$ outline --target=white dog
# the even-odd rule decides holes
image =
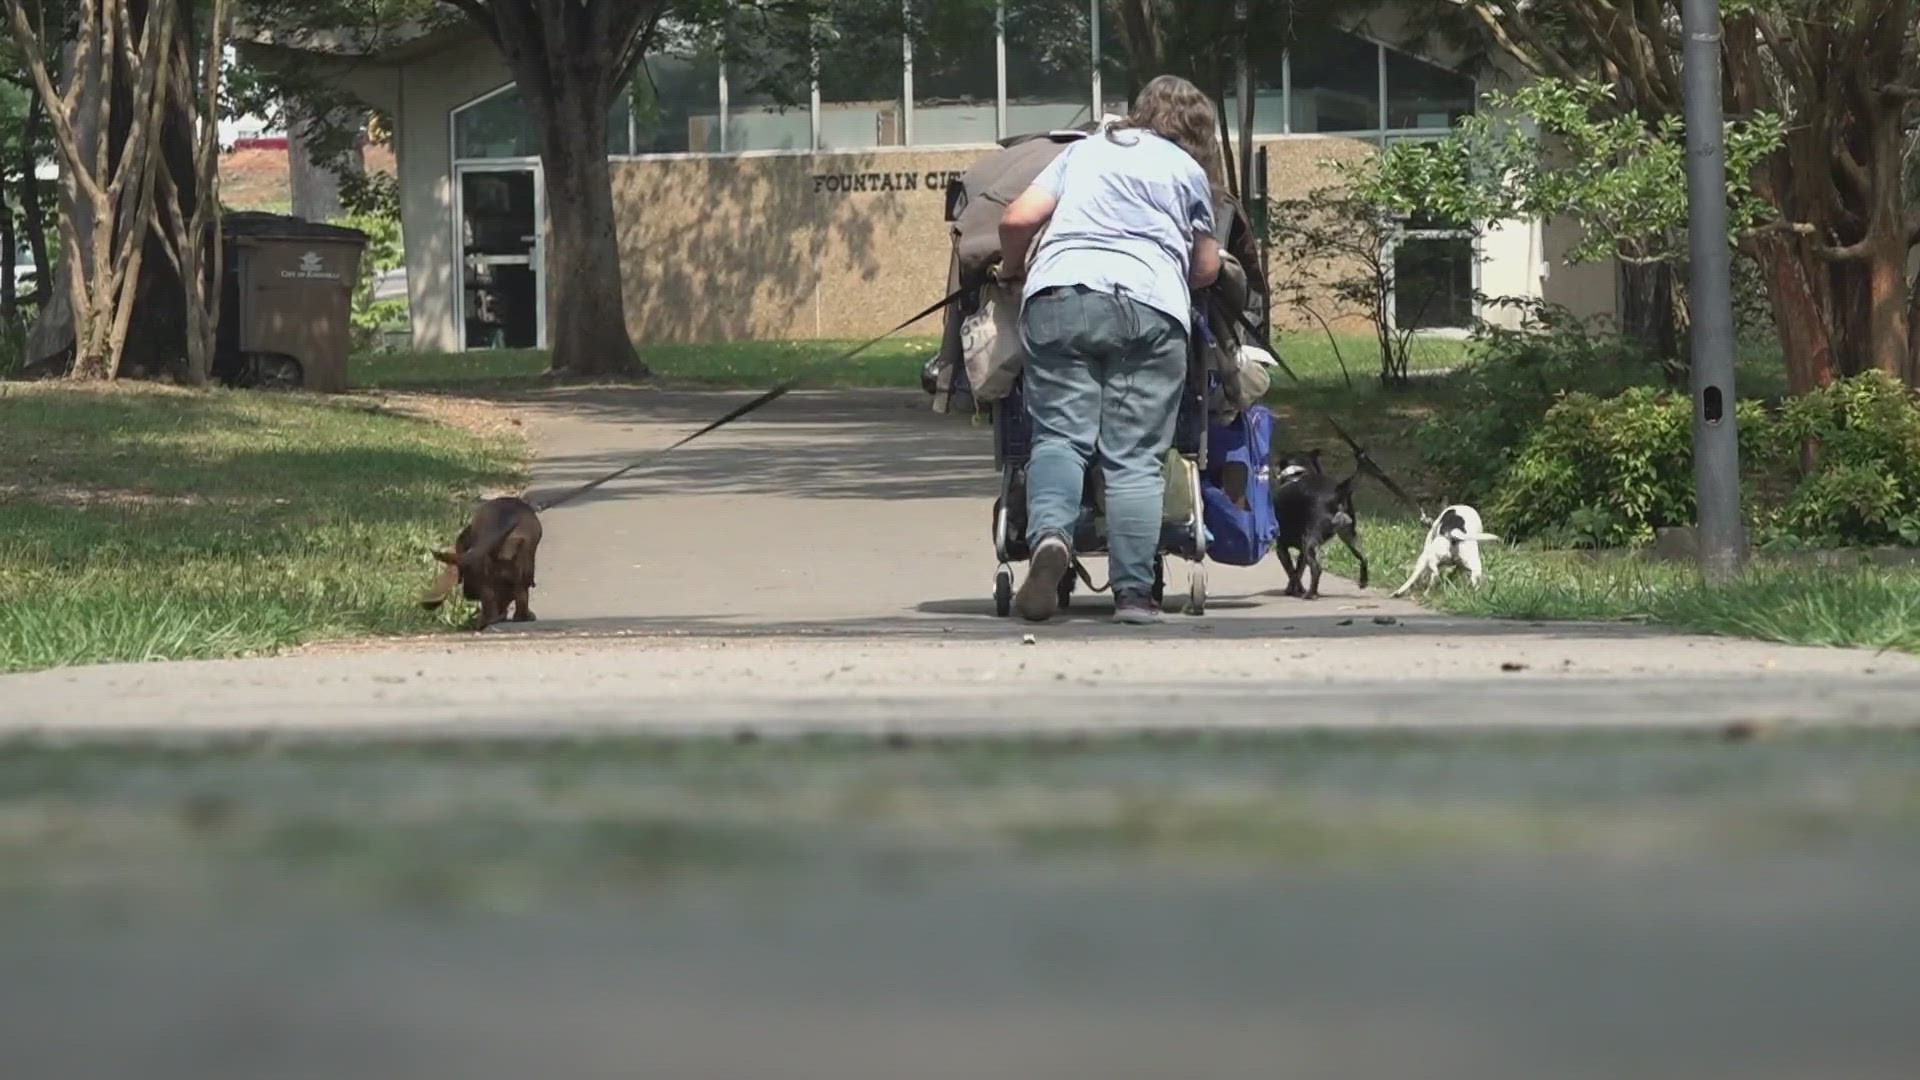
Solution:
[[[1401,597],[1407,594],[1426,576],[1436,580],[1444,569],[1456,566],[1466,568],[1473,587],[1478,587],[1485,577],[1478,545],[1483,542],[1500,542],[1500,538],[1484,531],[1481,517],[1475,509],[1466,505],[1454,505],[1445,508],[1432,522],[1422,551],[1411,576],[1392,596]]]

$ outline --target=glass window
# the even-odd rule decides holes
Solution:
[[[634,134],[632,124],[634,112],[633,87],[629,86],[628,93],[618,94],[611,109],[607,137],[607,149],[610,156],[627,156],[633,152],[632,138]]]
[[[806,105],[790,106],[764,93],[735,94],[731,94],[726,123],[726,148],[728,152],[760,150],[801,150],[809,147],[811,140],[811,124]]]
[[[1309,36],[1292,51],[1292,130],[1299,133],[1340,133],[1378,130],[1380,124],[1379,47],[1373,43],[1338,31],[1326,31]]]
[[[949,146],[992,142],[999,137],[1000,75],[994,47],[993,5],[977,3],[959,4],[937,0],[913,0],[913,142],[915,146]]]
[[[1249,37],[1247,48],[1254,90],[1253,132],[1256,137],[1281,134],[1288,131],[1284,89],[1287,44],[1295,38],[1317,32],[1316,20],[1326,16],[1296,11],[1289,5],[1253,5],[1250,9]],[[1240,107],[1236,75],[1231,74],[1223,106],[1228,134],[1237,154],[1240,128]]]
[[[1085,0],[1005,0],[1005,26],[1007,85],[1007,136],[1073,127],[1093,121],[1092,82],[1091,5]]]
[[[719,89],[720,67],[718,61],[649,56],[636,75],[630,99],[635,139],[634,154],[701,152],[717,152],[722,150]]]
[[[1287,130],[1284,86],[1280,72],[1276,70],[1270,77],[1263,72],[1255,71],[1253,132],[1256,137],[1283,134]],[[1240,106],[1238,93],[1229,92],[1224,99],[1226,139],[1238,155],[1240,148]]]
[[[728,152],[808,149],[812,143],[812,125],[809,109],[809,65],[803,51],[796,48],[806,35],[804,29],[789,25],[754,24],[732,27],[725,75],[728,91],[724,149]]]
[[[825,151],[904,145],[904,12],[903,8],[861,10],[836,24],[823,24],[818,37],[819,147]],[[888,17],[898,11],[901,17]]]
[[[1468,237],[1416,237],[1401,239],[1394,250],[1394,296],[1396,325],[1403,329],[1467,328],[1474,323],[1474,242]]]
[[[1446,129],[1475,111],[1476,86],[1473,79],[1389,48],[1386,52],[1388,128],[1397,129]]]
[[[532,124],[523,107],[517,87],[509,88],[459,110],[454,114],[456,158],[483,159],[537,156],[538,150]]]
[[[454,113],[455,157],[464,160],[534,157],[540,152],[536,131],[516,86],[511,86],[487,98],[464,107]],[[623,156],[630,152],[628,119],[631,104],[623,94],[610,110],[607,152]]]

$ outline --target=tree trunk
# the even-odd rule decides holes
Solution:
[[[156,377],[168,372],[185,373],[189,334],[185,286],[167,258],[157,219],[149,224],[126,344],[121,359],[122,370],[135,377]],[[160,141],[160,168],[168,170],[184,206],[192,206],[199,196],[194,160],[194,122],[191,104],[173,100],[166,105],[165,121],[155,135]],[[176,55],[195,56],[195,31],[192,19],[194,4],[181,3],[175,17],[174,30]],[[116,148],[125,144],[134,106],[130,93],[116,96],[110,130]],[[135,31],[145,23],[152,0],[127,0]]]
[[[1244,196],[1239,184],[1239,170],[1236,163],[1234,140],[1224,90],[1217,87],[1212,95],[1219,121],[1218,125],[1222,157],[1223,180],[1229,193],[1237,200],[1244,201]]]
[[[0,265],[0,319],[6,330],[11,331],[18,322],[18,296],[15,272],[18,244],[13,210],[8,203],[8,185],[0,177],[0,246],[7,254],[4,265]]]
[[[1827,329],[1830,323],[1826,306],[1816,290],[1812,274],[1825,274],[1825,266],[1813,259],[1804,242],[1796,238],[1769,238],[1762,247],[1760,262],[1764,270],[1775,328],[1783,347],[1791,395],[1799,396],[1830,385],[1837,375],[1835,352]]]
[[[1873,367],[1907,383],[1912,384],[1909,369],[1911,340],[1908,316],[1911,297],[1906,274],[1907,252],[1904,236],[1898,236],[1876,246],[1878,250],[1871,256],[1866,272],[1869,285],[1869,331],[1870,351],[1868,361]]]
[[[1686,362],[1680,328],[1685,319],[1677,307],[1675,284],[1676,278],[1675,268],[1669,263],[1647,263],[1623,262],[1620,267],[1623,296],[1621,328],[1626,337],[1652,356],[1665,362]]]
[[[210,378],[217,341],[220,301],[221,268],[218,116],[221,67],[228,13],[227,0],[213,0],[204,51],[192,32],[175,38],[176,55],[164,91],[192,134],[192,191],[183,191],[166,167],[157,168],[159,188],[156,227],[164,255],[180,282],[184,323],[185,381],[192,386],[204,385]]]
[[[569,95],[555,87],[555,122],[548,123],[542,152],[550,239],[545,260],[547,294],[567,297],[564,317],[551,319],[552,370],[578,376],[649,375],[630,338],[625,319],[622,270],[612,193],[610,164],[605,153],[609,104],[578,98],[597,98],[591,94]]]
[[[1824,260],[1824,277],[1830,282],[1831,302],[1829,306],[1832,336],[1835,344],[1838,372],[1844,377],[1855,376],[1870,368],[1866,358],[1870,355],[1871,291],[1866,264],[1858,261],[1836,263]]]
[[[333,170],[315,160],[306,140],[299,134],[301,123],[289,125],[288,140],[288,159],[292,216],[310,222],[325,222],[340,217],[343,213],[340,178]]]
[[[544,257],[554,371],[577,375],[648,374],[628,334],[625,317],[623,279],[607,149],[609,116],[615,95],[625,86],[673,4],[656,0],[442,0],[466,13],[491,39],[506,60],[538,129],[547,200],[549,246]],[[692,253],[676,252],[667,257],[692,258]]]
[[[351,150],[334,156],[316,159],[313,145],[308,135],[311,125],[343,126],[353,122],[353,117],[342,114],[315,119],[297,117],[288,127],[288,146],[292,215],[311,222],[324,222],[340,217],[345,211],[341,198],[342,176],[346,174],[361,175],[365,172],[364,145],[357,140]]]
[[[1235,70],[1236,94],[1240,114],[1236,117],[1240,151],[1240,157],[1236,195],[1244,204],[1251,196],[1254,189],[1253,169],[1255,160],[1254,137],[1254,122],[1257,98],[1249,52],[1249,14],[1246,0],[1237,0],[1232,37],[1235,44]]]

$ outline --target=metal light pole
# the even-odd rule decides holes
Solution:
[[[1735,578],[1745,563],[1747,545],[1742,515],[1735,405],[1734,330],[1732,313],[1730,252],[1720,54],[1723,33],[1718,0],[1683,0],[1685,100],[1692,278],[1692,385],[1694,404],[1694,449],[1698,507],[1698,562],[1703,577],[1712,584]]]
[[[1255,105],[1255,92],[1247,41],[1250,25],[1248,0],[1236,0],[1234,12],[1236,83],[1238,111],[1237,135],[1239,156],[1236,160],[1240,170],[1238,189],[1243,202],[1251,199],[1253,184],[1253,125]]]

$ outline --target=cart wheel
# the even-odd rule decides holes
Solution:
[[[245,354],[241,384],[248,388],[267,390],[288,390],[297,389],[304,383],[303,372],[300,362],[292,357],[279,354],[257,352]]]
[[[1013,576],[1010,569],[1003,567],[996,573],[993,596],[996,616],[1003,618],[1010,617],[1014,593]]]
[[[1164,557],[1156,556],[1154,563],[1154,579],[1151,591],[1151,597],[1156,605],[1164,605],[1166,585]]]
[[[1072,570],[1062,579],[1057,589],[1059,608],[1063,610],[1070,609],[1077,584],[1077,577]]]
[[[1203,564],[1196,564],[1190,573],[1189,582],[1189,592],[1186,610],[1186,614],[1193,616],[1205,615],[1207,599],[1206,571]]]

